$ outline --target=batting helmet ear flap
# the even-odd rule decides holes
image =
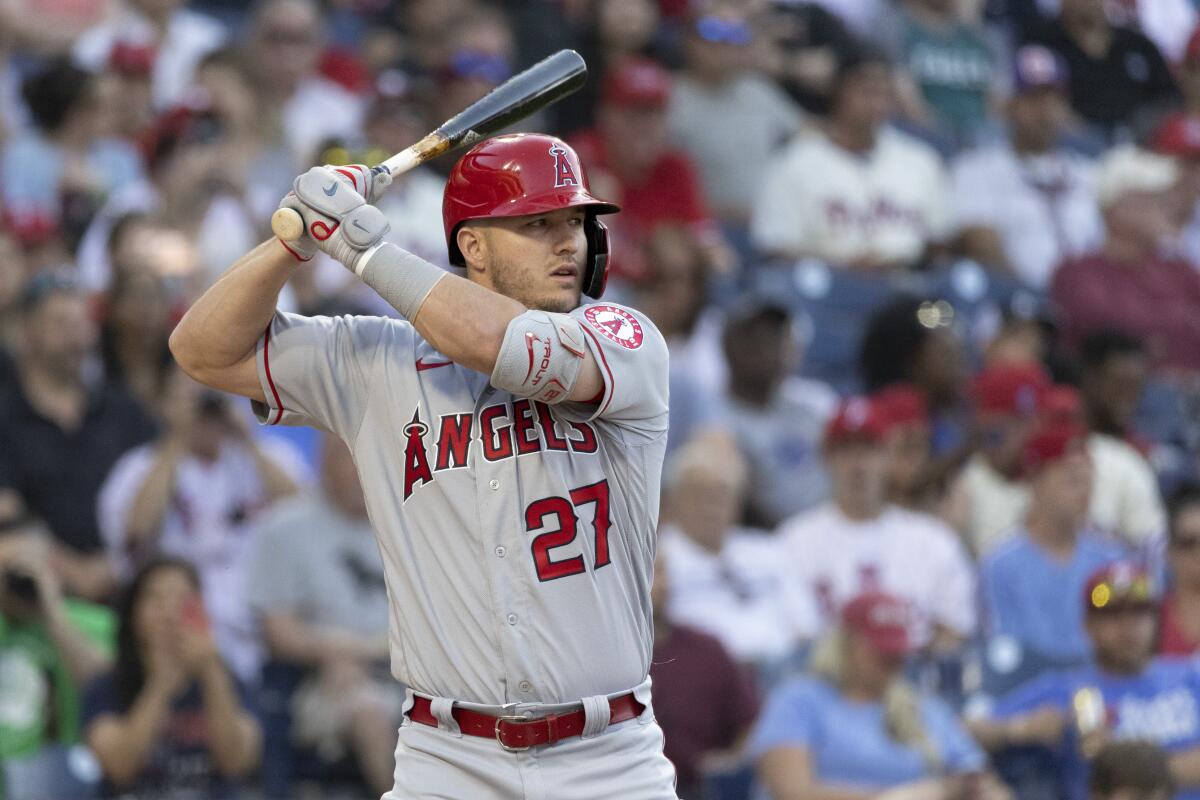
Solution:
[[[609,256],[609,240],[607,227],[593,214],[589,213],[585,222],[585,232],[587,244],[587,253],[582,290],[585,295],[593,299],[600,299],[606,287]]]

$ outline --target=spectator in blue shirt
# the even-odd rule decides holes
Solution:
[[[970,728],[982,745],[994,751],[1023,746],[1040,746],[1052,750],[1059,763],[1056,771],[1070,800],[1086,800],[1093,757],[1110,741],[1149,740],[1167,750],[1170,775],[1177,789],[1176,800],[1200,800],[1200,673],[1195,662],[1153,658],[1158,604],[1150,576],[1143,567],[1129,562],[1117,562],[1098,571],[1086,582],[1083,594],[1087,633],[1093,648],[1093,662],[1081,668],[1047,673],[1000,699],[989,717],[970,721]]]
[[[1083,626],[1083,612],[1076,599],[1091,572],[1124,556],[1119,546],[1096,536],[1086,528],[1093,472],[1086,446],[1086,430],[1068,421],[1046,421],[1031,435],[1024,446],[1023,465],[1030,484],[1031,498],[1024,529],[994,550],[982,563],[981,581],[990,633],[1013,638],[1023,647],[1044,658],[1063,663],[1085,660],[1090,650]]]
[[[967,776],[982,772],[986,760],[952,711],[938,699],[921,695],[901,677],[903,665],[914,644],[911,632],[914,619],[912,609],[902,600],[882,593],[870,592],[857,596],[844,607],[840,626],[814,651],[811,676],[796,678],[775,690],[751,737],[749,751],[756,761],[759,777],[775,798],[822,796],[831,791],[848,800],[890,789],[910,789],[913,797],[952,798],[968,784]]]

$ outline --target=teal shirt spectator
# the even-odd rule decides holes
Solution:
[[[921,779],[980,771],[985,767],[986,758],[948,705],[932,696],[919,696],[919,712],[927,735],[943,760],[939,772],[932,770],[919,751],[894,740],[886,729],[883,704],[879,702],[862,702],[846,698],[833,686],[819,678],[801,677],[784,684],[773,693],[751,736],[749,751],[755,760],[775,748],[802,747],[808,752],[816,780],[821,783],[857,790],[881,790]]]

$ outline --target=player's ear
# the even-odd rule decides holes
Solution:
[[[456,242],[463,256],[468,272],[482,272],[487,261],[489,244],[484,228],[469,221],[460,226],[456,234]]]

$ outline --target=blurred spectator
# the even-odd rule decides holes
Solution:
[[[967,451],[964,404],[968,374],[964,344],[955,327],[954,309],[946,301],[922,300],[904,294],[876,311],[866,320],[861,340],[858,365],[863,387],[867,393],[875,393],[897,383],[910,384],[923,395],[930,422],[933,453],[942,463],[941,471],[955,471]]]
[[[911,384],[896,383],[872,396],[871,402],[879,407],[885,420],[886,432],[885,438],[888,455],[888,472],[887,493],[888,501],[902,508],[934,515],[940,513],[939,503],[940,493],[934,483],[932,472],[932,457],[927,404],[924,395]]]
[[[113,621],[109,609],[64,598],[59,583],[50,566],[47,544],[29,529],[37,526],[18,525],[18,529],[0,532],[0,622],[0,702],[0,759],[11,767],[15,760],[31,757],[52,743],[73,744],[79,741],[79,689],[98,673],[108,669],[113,640]]]
[[[124,390],[95,378],[96,334],[85,299],[75,284],[53,272],[32,278],[21,297],[21,329],[16,357],[18,380],[0,396],[0,516],[34,515],[47,523],[53,538],[51,562],[66,591],[89,599],[103,599],[113,587],[113,575],[103,551],[95,510],[100,484],[123,452],[152,438],[153,424]]]
[[[351,453],[341,441],[326,433],[322,451],[322,491],[281,504],[260,520],[247,571],[247,599],[262,626],[263,636],[272,660],[310,669],[311,674],[292,699],[294,742],[333,759],[351,750],[375,794],[384,794],[392,788],[394,764],[392,736],[400,723],[403,694],[388,673],[388,599],[383,569]]]
[[[716,637],[739,662],[768,666],[782,662],[811,631],[816,621],[789,612],[782,595],[784,580],[780,543],[772,537],[735,527],[747,486],[746,464],[718,441],[696,441],[678,449],[669,464],[665,482],[664,524],[660,532],[660,548],[666,554],[671,588],[670,618]]]
[[[553,128],[570,137],[580,130],[594,127],[604,78],[629,60],[655,56],[663,33],[660,4],[657,0],[609,0],[583,4],[586,16],[577,35],[580,41],[578,49],[588,64],[589,73],[599,79],[589,79],[579,91],[554,104],[549,110],[554,122]],[[571,4],[558,4],[564,12],[569,12]],[[536,4],[537,13],[544,13],[544,4]],[[512,5],[529,6],[519,2]]]
[[[206,589],[205,597],[214,635],[223,656],[240,679],[248,681],[256,677],[261,655],[252,614],[246,603],[246,581],[256,519],[267,506],[296,492],[297,479],[283,468],[287,458],[274,448],[278,439],[255,440],[248,429],[248,420],[234,408],[229,397],[203,388],[172,362],[160,372],[160,391],[164,431],[157,440],[127,452],[113,467],[100,491],[97,505],[101,531],[110,560],[119,576],[126,577],[151,558],[163,553],[185,560],[199,571]]]
[[[818,2],[801,1],[784,4],[775,4],[765,22],[765,35],[774,48],[775,67],[770,72],[797,104],[806,111],[822,115],[828,112],[831,90],[839,60],[856,46],[854,40],[841,20]]]
[[[149,562],[131,582],[119,605],[116,664],[112,672],[97,678],[86,688],[83,723],[87,743],[102,767],[106,796],[189,797],[217,800],[236,796],[235,786],[258,765],[262,737],[242,686],[229,674],[215,646],[204,611],[199,579],[190,566],[174,559]]]
[[[751,299],[733,309],[727,319],[722,339],[728,371],[726,395],[726,421],[749,468],[745,517],[751,524],[772,529],[786,518],[827,500],[829,488],[820,450],[824,428],[837,403],[837,395],[825,384],[794,375],[804,346],[787,310],[772,298]]]
[[[1097,126],[1106,136],[1112,137],[1121,129],[1130,129],[1141,116],[1146,116],[1178,102],[1179,93],[1169,68],[1158,49],[1146,36],[1132,29],[1111,24],[1104,0],[1060,0],[1058,16],[1029,31],[1026,41],[1043,45],[1061,55],[1069,67],[1071,105],[1085,121]]]
[[[876,35],[899,68],[901,108],[908,119],[957,148],[976,141],[989,121],[989,105],[1002,82],[1001,53],[987,38],[980,22],[964,14],[964,4],[956,0],[905,0],[880,18]]]
[[[1159,637],[1159,653],[1170,656],[1187,656],[1200,652],[1200,484],[1190,483],[1178,487],[1171,495],[1169,506],[1168,562],[1171,580],[1170,589],[1162,602]]]
[[[964,253],[981,263],[1014,274],[1028,285],[1040,289],[1047,285],[1055,269],[1066,258],[1080,256],[1098,246],[1104,234],[1093,186],[1093,164],[1060,144],[1070,115],[1066,99],[1068,80],[1065,62],[1055,53],[1039,45],[1025,45],[1014,54],[1014,92],[1004,105],[1008,129],[1008,140],[961,155],[954,167],[954,205]]]
[[[1200,264],[1200,27],[1190,37],[1187,49],[1176,71],[1183,97],[1183,109],[1166,116],[1150,136],[1148,145],[1155,153],[1176,158],[1181,168],[1180,184],[1186,201],[1191,202],[1193,207],[1180,238],[1180,246],[1186,259],[1193,264]]]
[[[819,5],[837,17],[858,36],[866,36],[873,32],[877,21],[885,4],[880,0],[813,0]]]
[[[665,753],[677,770],[677,792],[680,797],[703,797],[703,775],[736,761],[750,726],[758,713],[759,701],[755,687],[746,669],[735,662],[719,640],[699,630],[677,623],[669,611],[673,595],[670,562],[659,549],[651,595],[654,614],[654,649],[649,673],[655,687],[655,716],[665,735]]]
[[[1200,370],[1200,273],[1191,265],[1161,251],[1179,230],[1190,208],[1181,207],[1176,189],[1180,170],[1173,160],[1125,146],[1114,150],[1103,160],[1097,179],[1097,190],[1108,233],[1102,248],[1094,254],[1065,263],[1054,276],[1050,294],[1062,312],[1064,339],[1068,345],[1078,349],[1086,335],[1102,329],[1117,328],[1144,340],[1154,370]]]
[[[93,71],[100,71],[108,61],[115,47],[128,44],[153,50],[153,99],[157,108],[164,109],[181,101],[192,79],[196,66],[205,55],[221,46],[227,34],[216,20],[186,7],[183,0],[118,0],[115,11],[73,42],[72,53],[76,62]]]
[[[1096,331],[1082,341],[1079,352],[1080,388],[1088,427],[1095,433],[1125,441],[1136,442],[1133,423],[1145,387],[1148,370],[1148,355],[1141,340],[1119,330],[1109,328]]]
[[[1086,448],[1086,431],[1066,421],[1046,421],[1027,438],[1022,449],[1022,471],[1029,476],[1030,504],[1022,527],[981,561],[981,581],[989,633],[1009,637],[1040,656],[1063,662],[1082,661],[1089,653],[1078,596],[1089,576],[1099,567],[1123,557],[1122,549],[1087,529],[1087,515],[1093,476],[1091,461]]]
[[[639,247],[658,223],[683,223],[693,227],[707,248],[720,248],[721,238],[709,213],[706,198],[693,162],[681,152],[673,149],[668,133],[666,109],[671,90],[671,76],[664,68],[646,58],[630,59],[606,77],[596,129],[579,133],[571,142],[587,166],[589,178],[596,189],[622,207],[621,215],[613,218],[614,244],[611,265],[616,277],[636,282],[646,277],[651,267],[641,261]]]
[[[7,143],[0,158],[0,170],[4,175],[2,199],[12,215],[43,215],[48,225],[65,227],[69,246],[76,242],[91,215],[107,195],[140,179],[140,158],[129,144],[116,140],[115,82],[107,76],[93,76],[63,58],[53,61],[24,81],[23,92],[34,125],[29,131]]]
[[[1052,671],[1000,698],[988,719],[970,719],[968,724],[978,741],[989,750],[1032,745],[1049,748],[1057,758],[1056,773],[1069,800],[1087,800],[1091,760],[1110,741],[1144,740],[1158,744],[1169,753],[1169,766],[1180,800],[1192,800],[1200,786],[1200,722],[1200,676],[1194,663],[1153,658],[1157,604],[1149,574],[1124,561],[1101,569],[1088,579],[1082,592],[1071,599],[1085,609],[1085,621],[1094,663],[1070,671]]]
[[[826,428],[823,450],[832,486],[832,501],[788,520],[779,529],[787,550],[788,587],[796,604],[794,614],[801,614],[814,605],[822,629],[835,624],[840,609],[854,596],[865,591],[886,591],[909,602],[918,616],[915,644],[942,652],[954,650],[976,629],[974,574],[954,533],[938,519],[891,505],[887,499],[888,452],[885,446],[886,422],[882,410],[868,399],[857,397],[844,400]]]
[[[951,221],[946,175],[937,154],[927,145],[886,125],[894,109],[892,71],[884,54],[864,48],[844,57],[836,73],[831,111],[820,130],[799,137],[768,164],[765,181],[756,199],[751,229],[753,243],[763,254],[796,258],[814,257],[839,266],[875,273],[923,262],[929,249],[947,237]]]
[[[1129,741],[1116,741],[1104,745],[1093,761],[1088,788],[1088,800],[1167,800],[1174,792],[1167,755],[1161,747],[1151,742],[1134,739]]]
[[[1197,6],[1190,0],[1155,0],[1155,2],[1126,4],[1122,3],[1109,7],[1109,12],[1117,22],[1140,31],[1153,41],[1169,64],[1176,65],[1184,56],[1191,33],[1195,30],[1198,18]]]
[[[159,410],[160,400],[159,392],[162,372],[171,359],[166,343],[172,326],[170,299],[162,276],[143,268],[117,272],[107,297],[100,332],[100,348],[106,375],[109,380],[120,385],[141,404],[148,413],[154,414]]]
[[[749,50],[756,35],[751,20],[739,4],[725,2],[705,5],[689,19],[684,37],[684,66],[670,94],[669,127],[672,139],[690,156],[698,171],[714,214],[721,222],[742,232],[748,226],[755,199],[775,151],[783,146],[801,124],[801,112],[781,88],[750,69]]]
[[[319,144],[332,139],[352,140],[360,129],[363,109],[361,101],[342,87],[318,73],[317,67],[324,36],[324,15],[315,0],[265,0],[254,8],[247,49],[258,114],[265,121],[269,120],[277,136],[281,137],[294,161],[294,172],[301,172],[316,160]]]
[[[125,42],[119,42],[113,46],[108,57],[103,80],[110,81],[112,100],[109,112],[114,114],[114,136],[129,142],[136,142],[141,133],[151,124],[155,115],[152,92],[152,80],[155,52],[152,46],[141,46]]]
[[[14,237],[0,226],[0,386],[10,386],[13,380],[11,356],[19,330],[19,302],[22,291],[28,278],[26,264],[18,244]]]
[[[901,599],[875,591],[857,595],[845,605],[839,624],[818,646],[811,663],[812,675],[793,679],[773,692],[748,745],[757,762],[759,777],[775,799],[816,796],[887,797],[885,790],[910,790],[912,798],[956,798],[964,789],[961,776],[982,772],[987,762],[951,709],[936,698],[922,694],[902,677],[905,657],[915,650],[913,610]]]
[[[668,370],[671,424],[668,433],[668,453],[703,432],[721,428],[722,420],[717,394],[724,375],[714,323],[704,317],[709,270],[706,254],[694,230],[688,226],[668,223],[656,225],[643,244],[646,263],[650,271],[633,289],[634,304],[652,320],[667,342],[670,354]]]
[[[72,44],[81,34],[113,13],[117,0],[5,0],[0,6],[0,26],[21,50],[40,56],[58,55],[69,49]]]

